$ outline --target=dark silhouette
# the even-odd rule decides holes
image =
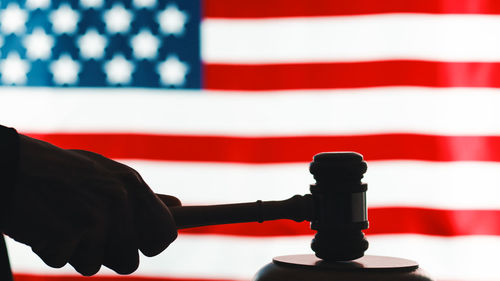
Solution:
[[[317,183],[311,186],[311,194],[294,196],[288,200],[208,206],[182,207],[179,200],[172,196],[154,194],[136,171],[129,167],[92,152],[80,150],[63,149],[42,141],[18,134],[15,130],[0,126],[0,153],[5,156],[0,164],[2,176],[0,225],[2,232],[22,243],[26,244],[51,267],[62,267],[68,262],[82,275],[96,274],[103,265],[121,274],[129,274],[136,270],[139,264],[138,249],[146,256],[154,256],[163,251],[177,237],[177,229],[207,225],[281,219],[306,220],[311,221],[311,228],[318,231],[311,246],[317,257],[327,261],[343,261],[356,259],[363,256],[368,246],[362,230],[368,228],[365,194],[368,187],[361,180],[368,167],[358,153],[322,153],[315,155],[309,169]]]
[[[362,231],[368,228],[367,212],[365,196],[368,186],[360,181],[367,169],[367,165],[360,154],[349,152],[344,153],[321,153],[314,156],[314,160],[310,166],[310,171],[314,176],[317,184],[311,185],[311,194],[294,196],[288,200],[263,202],[233,204],[210,206],[198,206],[174,207],[170,209],[174,217],[178,228],[185,228],[198,226],[246,222],[259,222],[280,219],[290,219],[298,222],[306,220],[311,222],[311,228],[317,231],[311,246],[317,257],[327,261],[340,261],[353,260],[363,256],[368,247],[368,243]]]
[[[125,165],[88,151],[62,149],[45,142],[19,134],[15,130],[0,126],[0,181],[1,203],[0,226],[3,233],[20,242],[29,245],[36,254],[47,264],[52,267],[63,267],[67,262],[83,275],[94,275],[103,265],[121,274],[129,274],[137,269],[139,262],[138,249],[146,256],[154,256],[163,251],[178,236],[175,224],[167,206],[176,206],[181,204],[176,197],[154,194],[136,171]]]

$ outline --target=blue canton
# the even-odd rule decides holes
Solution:
[[[145,0],[1,0],[0,4],[0,85],[74,87],[134,87],[199,89],[201,84],[200,32],[201,10],[199,1]]]

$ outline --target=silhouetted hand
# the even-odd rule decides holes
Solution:
[[[92,152],[77,150],[65,150],[39,140],[20,135],[20,154],[18,182],[13,193],[3,232],[17,241],[27,244],[48,266],[61,267],[69,262],[82,275],[93,275],[104,265],[121,274],[129,274],[136,270],[139,264],[138,249],[146,256],[154,256],[163,251],[177,236],[175,224],[166,204],[180,205],[179,200],[173,197],[162,195],[163,202],[154,194],[136,171],[129,167]]]

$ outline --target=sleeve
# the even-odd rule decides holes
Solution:
[[[16,181],[17,175],[19,156],[19,136],[15,129],[5,127],[0,125],[0,230],[4,224],[6,211]]]

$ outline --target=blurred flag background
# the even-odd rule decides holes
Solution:
[[[314,154],[323,151],[356,151],[363,154],[369,165],[367,174],[370,228],[367,232],[370,245],[368,253],[414,259],[437,280],[456,281],[498,280],[498,254],[500,250],[500,36],[500,2],[492,0],[421,0],[417,1],[365,0],[10,0],[0,0],[0,124],[15,127],[21,132],[64,147],[92,150],[137,168],[155,192],[176,195],[187,205],[286,199],[292,195],[308,193],[308,185],[313,182],[307,167]],[[177,241],[157,258],[143,258],[138,272],[123,278],[103,268],[94,280],[250,280],[257,270],[277,255],[310,253],[309,244],[313,235],[307,223],[273,222],[206,227],[182,231]],[[48,268],[28,247],[9,240],[11,263],[18,281],[84,280],[69,265],[61,269]]]

